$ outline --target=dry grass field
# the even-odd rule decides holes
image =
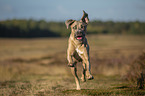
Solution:
[[[81,86],[82,90],[78,91],[75,90],[75,82],[69,67],[67,67],[66,53],[67,45],[67,38],[52,38],[18,39],[11,39],[1,38],[0,41],[0,96],[42,96],[84,96],[93,95],[91,96],[98,95],[117,95],[121,96],[127,95],[125,96],[131,95],[129,96],[145,95],[145,90],[137,88],[135,83],[128,82],[124,79],[126,75],[130,68],[130,64],[136,60],[136,58],[145,52],[145,36],[119,35],[92,35],[87,37],[90,45],[90,54],[92,73],[95,79],[91,81],[81,82]],[[80,78],[81,72],[81,65],[79,62],[78,67],[78,73]]]

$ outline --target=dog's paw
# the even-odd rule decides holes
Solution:
[[[95,78],[91,75],[86,78],[89,80],[91,80]]]
[[[87,82],[86,81],[85,77],[81,77],[81,81],[83,82]]]
[[[74,64],[68,64],[68,67],[74,67]]]
[[[77,88],[75,89],[77,90],[81,90],[81,88],[79,87]]]

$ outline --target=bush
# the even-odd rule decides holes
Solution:
[[[130,63],[130,67],[128,72],[125,77],[125,79],[129,81],[134,83],[138,83],[143,82],[145,78],[144,79],[145,71],[145,53],[142,53],[131,65]]]

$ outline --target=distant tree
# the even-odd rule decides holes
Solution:
[[[45,20],[41,20],[37,21],[32,19],[28,20],[23,19],[21,20],[14,19],[12,20],[0,21],[0,37],[16,37],[21,38],[21,37],[25,38],[38,37],[51,37],[62,36],[64,37],[69,35],[70,34],[70,30],[71,29],[67,30],[65,25],[64,22],[46,22]],[[87,34],[145,34],[145,22],[138,22],[140,21],[132,22],[117,22],[109,21],[103,22],[105,21],[101,21],[93,20],[95,21],[90,21],[90,22],[87,28]]]

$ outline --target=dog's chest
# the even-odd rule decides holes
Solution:
[[[85,44],[81,44],[75,47],[77,48],[75,49],[79,55],[81,55],[85,53],[83,52],[87,49],[86,48]]]
[[[79,54],[83,54],[84,52],[84,51],[80,49],[82,48],[76,48],[77,53]]]

